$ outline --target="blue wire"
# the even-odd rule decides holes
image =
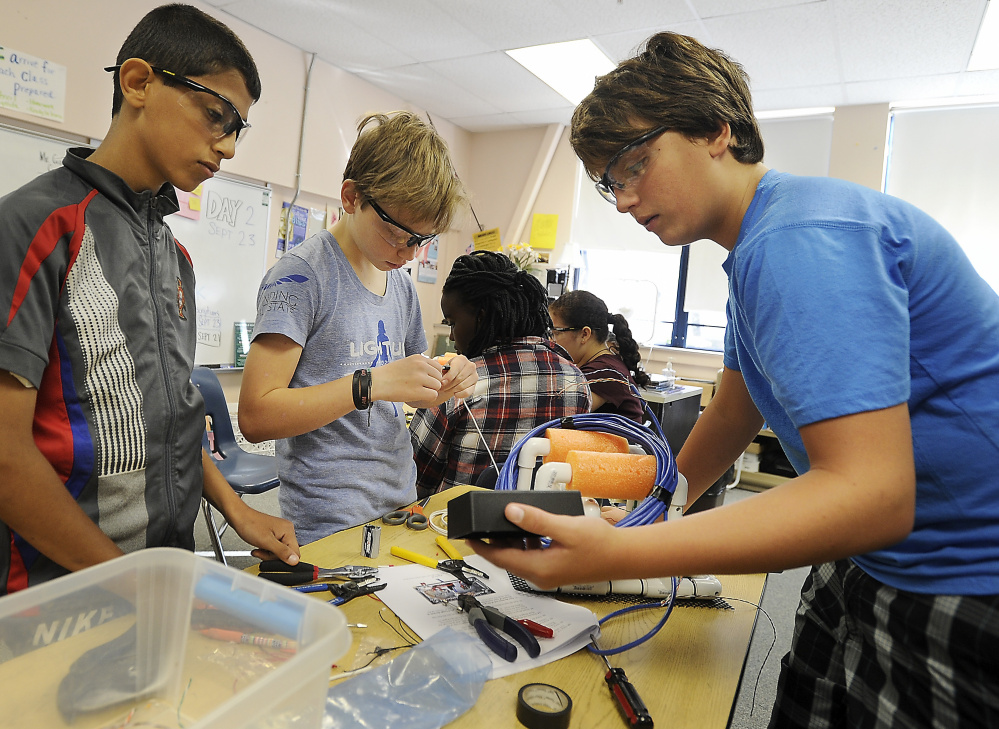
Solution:
[[[667,609],[656,626],[642,637],[618,647],[607,649],[599,649],[592,643],[588,644],[588,649],[595,654],[607,656],[624,652],[645,642],[654,636],[664,625],[670,616],[676,601],[676,593],[678,586],[678,578],[672,577],[671,592]],[[601,627],[606,622],[619,616],[635,611],[660,607],[663,602],[658,602],[650,604],[642,604],[629,606],[610,613],[597,621]]]
[[[643,446],[646,452],[656,456],[657,462],[655,486],[671,497],[675,490],[678,480],[676,464],[659,423],[646,403],[645,409],[654,429],[616,414],[599,414],[593,413],[571,416],[573,430],[600,431],[623,437],[630,442]],[[516,490],[516,475],[519,468],[517,461],[523,445],[531,438],[541,436],[547,429],[561,427],[563,419],[549,421],[535,428],[514,445],[500,470],[494,490]],[[660,519],[668,508],[667,504],[651,494],[636,508],[615,525],[620,527],[651,524]],[[636,388],[632,387],[634,394],[640,397]]]
[[[658,490],[672,497],[678,482],[678,474],[675,461],[658,420],[633,385],[632,392],[643,401],[646,413],[654,428],[639,424],[620,415],[591,413],[573,416],[564,420],[571,420],[573,430],[598,431],[620,436],[632,443],[643,446],[647,453],[655,455],[657,463],[654,491],[625,517],[614,525],[618,527],[647,525],[658,521],[668,509],[668,504],[655,495]],[[518,458],[523,445],[531,438],[540,436],[548,428],[561,428],[563,420],[557,418],[535,428],[514,445],[502,467],[496,481],[495,490],[516,490],[516,474],[519,469]],[[671,614],[675,602],[678,580],[673,576],[669,606],[658,624],[645,635],[621,647],[604,650],[598,649],[591,644],[588,649],[600,655],[612,655],[626,651],[650,639],[662,628]],[[601,625],[608,620],[631,611],[656,607],[663,603],[657,603],[633,606],[610,613],[597,623]],[[546,548],[551,541],[544,537],[541,541]]]

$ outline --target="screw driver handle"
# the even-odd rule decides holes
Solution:
[[[631,726],[646,727],[653,727],[654,723],[644,703],[633,686],[628,679],[623,669],[613,668],[605,675],[605,680],[626,716],[627,720]]]

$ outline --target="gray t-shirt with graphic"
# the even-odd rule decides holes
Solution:
[[[363,286],[331,233],[322,230],[285,255],[265,275],[258,293],[254,337],[267,333],[282,333],[304,348],[289,387],[298,388],[325,383],[351,374],[359,368],[373,368],[426,350],[427,346],[416,289],[407,270],[389,271],[385,296],[376,295]],[[361,524],[415,500],[415,465],[402,404],[378,401],[367,411],[353,411],[321,428],[276,442],[282,515],[294,523],[299,542],[303,545],[345,528]]]

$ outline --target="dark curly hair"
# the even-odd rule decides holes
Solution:
[[[486,348],[508,344],[514,339],[529,336],[547,337],[552,326],[547,306],[547,293],[539,280],[529,273],[520,269],[505,255],[489,251],[476,251],[457,258],[443,286],[442,293],[457,295],[467,305],[482,312],[482,319],[465,353],[469,358],[479,356]]]
[[[551,304],[550,309],[569,327],[575,329],[590,328],[598,342],[606,344],[609,333],[609,326],[612,326],[618,352],[638,386],[643,387],[650,383],[650,376],[640,367],[641,357],[638,345],[634,339],[627,321],[621,314],[610,314],[604,301],[590,292],[582,290],[574,290],[564,294]]]

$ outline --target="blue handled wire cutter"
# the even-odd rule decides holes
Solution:
[[[501,630],[522,645],[532,659],[537,657],[542,650],[536,637],[525,625],[496,609],[482,604],[473,595],[465,594],[457,598],[458,608],[467,613],[468,620],[482,641],[495,653],[507,661],[514,662],[518,655],[518,647],[499,632]]]

